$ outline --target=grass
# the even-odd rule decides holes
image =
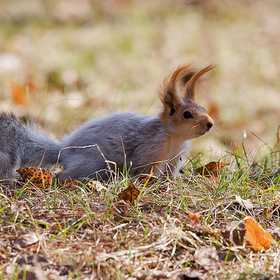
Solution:
[[[164,77],[171,73],[178,65],[190,62],[198,69],[212,63],[217,66],[200,85],[197,102],[211,111],[216,123],[216,130],[208,140],[198,140],[193,148],[195,154],[204,149],[207,142],[208,158],[219,158],[228,147],[235,150],[243,141],[247,149],[251,150],[262,144],[260,139],[269,144],[273,143],[275,131],[272,130],[278,126],[279,114],[278,106],[279,102],[278,64],[279,56],[279,34],[274,31],[280,28],[278,18],[280,5],[275,0],[251,2],[238,1],[217,3],[213,1],[163,1],[106,1],[90,3],[86,0],[81,4],[77,2],[49,1],[35,5],[32,0],[23,0],[19,6],[17,1],[7,1],[0,4],[3,11],[0,34],[1,45],[0,68],[0,110],[12,110],[22,116],[30,115],[55,135],[62,136],[75,128],[89,118],[100,117],[114,111],[131,111],[146,114],[157,114],[159,110],[159,102],[156,92]],[[12,84],[20,86],[22,95],[26,95],[22,103],[13,96]],[[244,142],[244,130],[248,136]]]
[[[107,184],[101,189],[76,184],[69,188],[54,186],[44,189],[35,187],[31,182],[13,189],[2,186],[0,207],[1,225],[1,279],[24,279],[22,273],[34,273],[39,275],[37,279],[43,279],[43,275],[49,279],[188,279],[192,277],[202,279],[279,279],[279,247],[278,243],[279,225],[279,151],[270,153],[256,163],[244,155],[230,155],[222,161],[229,163],[217,180],[194,174],[193,170],[198,166],[190,163],[186,166],[186,172],[175,182],[169,180],[157,182],[151,185],[135,184],[138,189],[142,190],[135,206],[120,202],[116,194],[127,187],[127,177]],[[244,240],[239,244],[233,243],[228,235],[234,230],[242,234],[242,224],[248,215],[260,223],[275,238],[271,248],[265,251],[254,252]],[[25,246],[14,245],[23,233],[35,234],[39,239],[36,243]],[[189,214],[201,215],[199,221],[191,220]]]

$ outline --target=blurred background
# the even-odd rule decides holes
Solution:
[[[265,150],[273,149],[279,137],[277,133],[280,120],[280,0],[239,0],[231,1],[199,0],[104,0],[100,1],[88,0],[13,0],[5,1],[1,0],[0,8],[0,110],[12,110],[19,116],[29,116],[58,138],[68,133],[90,118],[97,118],[116,111],[129,111],[154,115],[161,109],[157,91],[164,77],[172,72],[178,65],[191,62],[194,68],[204,67],[212,63],[217,67],[204,77],[198,85],[197,103],[205,107],[216,122],[216,126],[209,135],[193,141],[191,153],[195,154],[202,151],[207,158],[219,158],[225,154],[238,152],[243,142],[248,154],[256,156]]]

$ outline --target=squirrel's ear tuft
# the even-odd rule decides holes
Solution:
[[[167,115],[173,115],[176,111],[178,107],[181,103],[181,99],[180,98],[176,92],[175,88],[162,88],[161,92],[159,94],[161,100],[164,106],[164,113]]]
[[[190,78],[191,80],[192,75],[188,69],[190,65],[184,65],[186,66],[181,66],[176,69],[171,76],[167,77],[164,81],[159,93],[160,98],[164,106],[164,112],[168,114],[169,115],[173,115],[175,112],[177,108],[181,103],[181,98],[179,94],[178,93],[178,81],[184,79],[185,80],[184,85]]]
[[[184,96],[185,98],[189,98],[194,100],[195,94],[195,88],[196,84],[200,77],[206,73],[207,72],[214,68],[214,66],[210,65],[195,73],[193,73],[190,79],[185,84],[184,91]],[[182,84],[184,82],[184,78],[182,78],[181,81]]]
[[[165,79],[159,93],[160,98],[164,106],[164,112],[169,115],[173,115],[178,107],[181,103],[181,98],[179,93],[181,93],[184,98],[194,99],[195,95],[195,87],[198,80],[202,75],[214,68],[212,65],[210,65],[197,72],[189,68],[190,64],[187,65],[179,66],[173,73],[173,74]]]

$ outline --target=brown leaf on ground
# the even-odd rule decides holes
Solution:
[[[196,169],[195,172],[196,173],[206,177],[218,177],[220,173],[227,164],[222,162],[221,162],[214,161],[210,162],[204,166],[202,166]]]
[[[266,250],[270,248],[273,238],[271,234],[266,232],[259,224],[252,219],[248,217],[245,221],[245,227],[246,231],[245,235],[249,243],[255,251],[261,251],[262,249]]]
[[[188,214],[188,216],[191,221],[192,222],[196,225],[198,225],[200,222],[200,216],[202,215],[198,214],[190,214],[192,213]]]
[[[131,180],[130,182],[129,187],[118,194],[119,199],[123,200],[132,204],[133,206],[137,199],[140,192],[139,191],[133,184]]]
[[[44,187],[46,188],[50,186],[52,182],[52,178],[53,178],[51,173],[45,170],[40,168],[26,167],[24,168],[23,168],[16,170],[20,175],[22,179],[25,183],[31,180],[34,185],[38,187]]]

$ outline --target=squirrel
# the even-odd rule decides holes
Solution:
[[[154,173],[154,175],[169,174],[174,180],[178,174],[189,151],[191,139],[199,137],[210,131],[215,123],[204,108],[195,103],[195,89],[198,79],[214,67],[210,65],[197,72],[191,69],[189,64],[178,67],[171,75],[165,78],[159,91],[159,96],[164,108],[157,116],[150,116],[133,113],[114,113],[105,117],[88,121],[75,131],[60,141],[54,139],[42,131],[33,123],[22,124],[13,113],[0,112],[0,183],[13,178],[15,168],[36,166],[45,167],[59,163],[64,169],[57,175],[60,181],[70,178],[80,180],[100,179],[106,181],[110,178],[111,173],[126,168],[131,176]]]

